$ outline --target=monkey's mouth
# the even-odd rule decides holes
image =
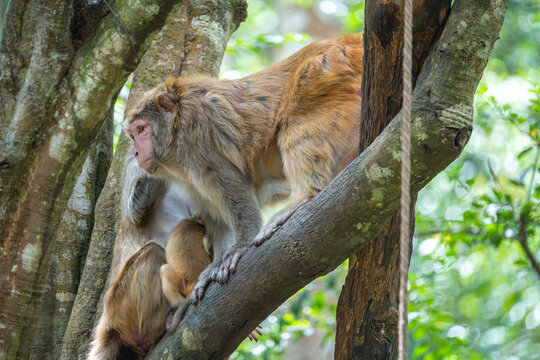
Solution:
[[[149,158],[137,164],[139,165],[138,166],[150,174],[154,174],[155,173],[157,169],[157,165],[156,161],[152,158]]]

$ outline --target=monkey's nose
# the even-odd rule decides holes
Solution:
[[[134,156],[136,159],[139,155],[139,152],[137,151],[134,152]]]

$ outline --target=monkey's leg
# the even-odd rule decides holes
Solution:
[[[176,308],[180,302],[184,297],[180,294],[178,284],[182,281],[177,275],[175,271],[172,266],[168,264],[163,264],[160,269],[160,273],[162,285],[163,292],[169,301],[172,307]]]
[[[236,168],[215,165],[212,171],[205,173],[205,177],[211,179],[207,182],[215,185],[213,193],[222,194],[219,204],[222,214],[227,215],[218,221],[224,225],[217,227],[218,231],[211,228],[211,222],[212,215],[206,214],[203,219],[206,225],[207,233],[211,237],[214,255],[212,264],[202,273],[192,295],[192,302],[197,303],[203,296],[206,288],[211,281],[216,281],[223,284],[228,281],[230,274],[234,273],[239,260],[251,245],[251,241],[260,230],[262,220],[253,184]],[[228,236],[223,233],[232,233],[231,242]]]
[[[185,313],[185,312],[190,304],[190,301],[186,298],[182,297],[182,299],[178,301],[178,306],[175,311],[172,317],[168,317],[166,323],[167,332],[170,334],[174,333],[182,319]]]
[[[302,117],[292,117],[285,120],[288,124],[288,132],[278,135],[278,143],[282,156],[284,173],[291,187],[291,193],[292,203],[273,216],[269,222],[257,235],[252,242],[254,246],[259,246],[271,237],[275,231],[287,221],[297,209],[311,199],[329,183],[332,177],[333,163],[332,157],[334,152],[333,147],[328,138],[329,134],[322,133],[309,128],[305,128],[305,124],[310,122],[309,116]]]
[[[265,225],[253,240],[252,245],[259,246],[263,244],[266,240],[270,239],[275,232],[289,219],[296,210],[306,203],[310,199],[308,199],[296,204],[286,206],[286,207],[271,217],[267,225]]]

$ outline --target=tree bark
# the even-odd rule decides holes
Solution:
[[[156,33],[176,10],[179,0],[152,0],[134,3],[127,0],[114,1],[113,7],[133,40],[133,44],[114,16],[102,5],[94,11],[80,11],[82,2],[62,1],[14,0],[9,2],[3,27],[0,48],[0,164],[0,258],[0,291],[0,358],[26,359],[29,355],[39,318],[38,313],[46,286],[58,227],[67,203],[95,136],[103,124],[116,94]],[[83,24],[96,24],[86,30]]]
[[[125,110],[126,115],[135,106],[142,93],[151,89],[168,76],[183,76],[197,73],[217,76],[226,45],[229,38],[246,16],[246,5],[244,0],[231,1],[217,0],[201,2],[195,1],[185,2],[156,37],[146,52],[141,63],[134,73],[132,86]],[[111,263],[116,233],[120,223],[120,197],[126,156],[131,150],[131,143],[122,132],[106,183],[96,207],[96,219],[89,252],[83,275],[64,341],[62,359],[85,359],[94,324],[102,311],[100,300],[105,289]]]
[[[335,356],[336,360],[345,359],[397,359],[397,342],[399,267],[399,231],[400,227],[399,214],[396,214],[379,234],[373,239],[371,244],[362,248],[349,259],[349,272],[338,302]],[[364,151],[384,129],[401,108],[402,94],[402,68],[403,14],[402,1],[393,0],[384,2],[368,0],[365,7],[364,52],[362,87],[362,116],[360,128],[360,152]],[[444,24],[450,11],[451,0],[423,0],[414,2],[413,18],[414,22],[414,49],[412,74],[414,83],[428,54],[430,48]],[[410,217],[414,220],[414,209]]]
[[[94,211],[95,205],[106,179],[113,153],[113,109],[111,108],[108,116],[94,142],[95,146],[90,150],[61,220],[53,246],[51,264],[40,310],[39,320],[29,358],[38,360],[49,359],[59,359],[62,347],[63,339],[79,284],[94,224]]]
[[[184,319],[174,334],[161,340],[149,354],[147,359],[225,359],[251,331],[285,300],[316,277],[328,273],[380,232],[399,207],[400,141],[401,114],[398,114],[372,144],[319,194],[293,214],[287,223],[275,232],[272,238],[260,247],[250,249],[241,260],[236,272],[226,285],[211,283],[203,300],[195,307],[188,308]],[[459,155],[469,138],[472,128],[474,93],[503,21],[507,2],[503,0],[456,0],[440,38],[430,52],[417,81],[412,102],[412,165],[411,194],[415,194]]]

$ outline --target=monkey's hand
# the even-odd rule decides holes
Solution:
[[[212,275],[212,280],[223,284],[227,282],[229,278],[229,276],[235,272],[239,259],[245,254],[248,249],[248,246],[237,244],[230,248],[224,257],[221,263],[213,270]]]
[[[267,240],[271,238],[274,232],[278,230],[281,226],[285,224],[286,222],[298,208],[304,204],[309,200],[305,200],[295,205],[289,206],[283,209],[274,215],[270,220],[259,232],[251,244],[255,246],[260,246]]]

